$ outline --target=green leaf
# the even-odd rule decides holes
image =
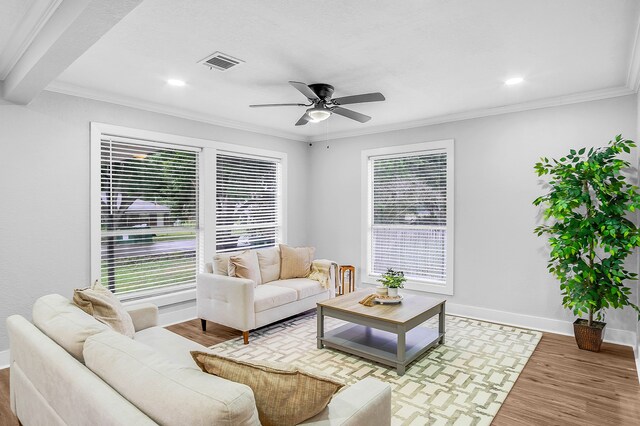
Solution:
[[[589,148],[586,160],[583,156],[587,148],[571,149],[568,155],[535,166],[534,171],[540,176],[547,176],[545,194],[535,199],[533,203],[541,208],[544,224],[535,228],[534,232],[539,236],[546,235],[550,251],[547,269],[558,280],[562,294],[562,305],[571,310],[577,315],[585,315],[592,311],[597,318],[605,308],[619,308],[630,306],[640,314],[640,308],[629,300],[625,284],[628,280],[637,280],[637,274],[624,269],[625,260],[640,244],[640,231],[628,216],[640,208],[640,195],[637,187],[627,180],[624,169],[629,168],[629,161],[619,157],[624,152],[628,152],[636,144],[617,135],[606,147]]]

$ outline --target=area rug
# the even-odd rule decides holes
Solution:
[[[392,425],[489,425],[496,414],[541,338],[540,332],[448,315],[446,317],[446,344],[435,347],[407,367],[405,375],[397,376],[395,369],[332,349],[316,349],[316,314],[306,314],[252,332],[250,344],[244,345],[241,338],[228,341],[211,347],[215,353],[247,360],[263,360],[286,363],[313,369],[352,384],[366,377],[373,377],[390,384],[392,388]],[[325,318],[326,331],[338,327],[345,322],[331,318]],[[427,327],[437,327],[437,317],[421,325]]]

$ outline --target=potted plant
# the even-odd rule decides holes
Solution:
[[[574,323],[574,333],[579,348],[598,352],[604,336],[604,309],[630,306],[640,314],[640,309],[628,299],[631,291],[624,283],[636,279],[638,275],[627,270],[624,264],[625,260],[640,243],[639,229],[627,216],[640,207],[640,197],[637,187],[631,184],[623,173],[630,166],[629,162],[618,157],[624,152],[628,153],[637,144],[618,135],[608,146],[598,148],[571,150],[569,154],[557,160],[544,158],[534,166],[538,176],[549,176],[549,192],[535,200],[532,204],[544,207],[544,224],[534,228],[538,236],[547,234],[551,250],[547,268],[560,282],[563,297],[562,304],[578,316],[587,315],[587,319],[578,318]]]
[[[388,296],[393,297],[398,297],[398,289],[404,287],[404,283],[406,280],[402,271],[396,271],[390,268],[389,268],[386,273],[382,274],[381,278],[376,280],[388,289]]]

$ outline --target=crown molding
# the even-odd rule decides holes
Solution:
[[[67,83],[54,81],[45,89],[48,91],[106,102],[195,121],[202,122],[219,126],[287,139],[300,142],[317,142],[414,128],[465,120],[558,106],[606,99],[634,94],[636,91],[626,86],[603,89],[503,106],[479,109],[458,113],[426,118],[419,120],[331,133],[324,135],[317,135],[305,136],[221,118],[156,103],[148,102],[133,98],[90,89]]]
[[[13,68],[31,44],[37,35],[63,0],[34,0],[33,4],[28,9],[9,39],[4,49],[0,54],[0,80],[5,80]]]
[[[599,100],[635,94],[635,91],[626,86],[617,87],[597,90],[515,104],[497,107],[485,108],[439,116],[413,121],[372,127],[347,131],[330,133],[326,135],[317,135],[306,138],[308,142],[316,142],[392,131],[408,129],[465,120],[525,111]]]
[[[275,130],[273,129],[221,118],[156,103],[144,101],[139,99],[100,91],[58,81],[54,81],[46,87],[46,91],[54,92],[72,96],[90,99],[115,104],[147,111],[210,124],[228,128],[277,137],[300,142],[306,142],[305,137],[301,135],[297,135],[293,133]]]
[[[632,51],[630,57],[630,62],[627,79],[627,87],[634,91],[634,94],[638,92],[640,88],[640,20],[637,26],[633,43]]]

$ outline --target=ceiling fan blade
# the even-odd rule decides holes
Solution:
[[[291,85],[303,94],[304,96],[310,100],[319,100],[319,97],[309,88],[307,84],[301,82],[289,81],[290,86]]]
[[[265,107],[270,107],[289,106],[307,106],[306,104],[296,103],[285,103],[283,104],[258,104],[250,105],[248,106],[252,108]]]
[[[357,95],[349,96],[333,99],[332,102],[337,105],[345,105],[350,104],[371,102],[384,101],[385,97],[379,92],[374,92],[376,93],[372,93]]]
[[[352,119],[361,123],[365,123],[371,119],[371,117],[345,108],[337,107],[333,107],[335,108],[331,108],[332,112],[339,115]]]
[[[300,126],[305,125],[310,121],[310,118],[306,112],[305,113],[295,124],[296,126]]]

